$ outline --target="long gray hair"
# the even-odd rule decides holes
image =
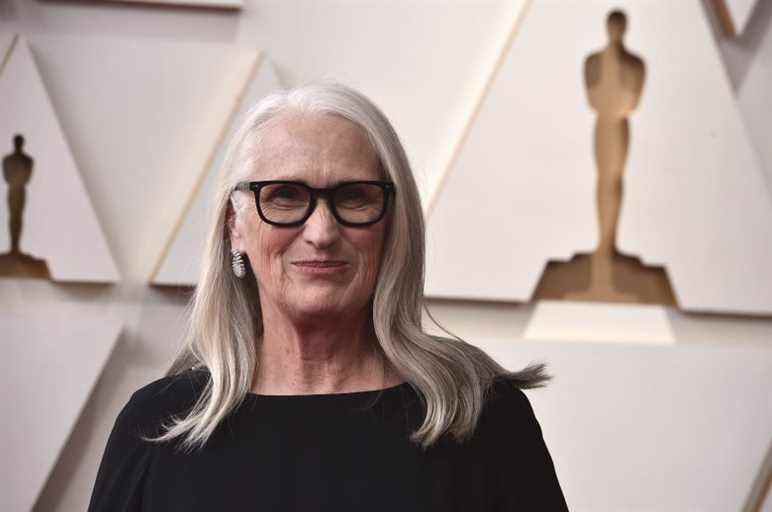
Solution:
[[[477,347],[453,335],[437,323],[426,308],[424,293],[425,223],[418,190],[402,144],[387,118],[371,101],[357,91],[337,83],[317,83],[268,95],[250,109],[228,146],[222,167],[198,283],[187,309],[189,320],[180,350],[166,375],[173,376],[196,367],[208,370],[209,374],[205,388],[185,418],[173,417],[162,435],[147,441],[165,441],[184,435],[182,447],[187,450],[203,447],[219,423],[243,401],[250,388],[259,363],[256,356],[263,331],[261,310],[256,281],[249,265],[244,279],[235,278],[231,266],[230,241],[226,221],[229,201],[236,213],[246,209],[234,188],[251,170],[247,163],[251,148],[259,147],[261,130],[267,121],[287,110],[308,113],[327,113],[344,117],[362,128],[379,157],[382,171],[395,185],[398,194],[391,211],[390,227],[385,236],[382,261],[371,305],[372,326],[378,341],[380,356],[387,359],[420,397],[425,414],[422,425],[410,435],[410,440],[426,449],[447,432],[460,442],[473,435],[493,378],[503,378],[520,388],[542,387],[552,377],[544,373],[545,363],[531,364],[521,371],[509,372]],[[422,330],[422,307],[439,327],[454,339],[430,335]]]

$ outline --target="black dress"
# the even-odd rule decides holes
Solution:
[[[159,444],[139,440],[138,434],[160,434],[159,423],[173,414],[182,415],[191,407],[209,376],[207,370],[190,370],[179,375],[158,379],[135,392],[118,416],[105,448],[91,498],[88,512],[145,511],[157,512],[236,511],[378,511],[401,512],[424,511],[564,511],[568,509],[538,422],[524,392],[497,380],[472,440],[460,445],[447,435],[425,452],[408,440],[408,434],[420,425],[423,416],[419,397],[408,383],[377,391],[319,395],[273,396],[248,394],[244,402],[219,425],[202,451],[189,454],[174,450],[175,442]]]

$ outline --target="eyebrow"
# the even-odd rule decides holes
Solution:
[[[364,178],[345,178],[334,181],[327,185],[327,188],[331,188],[339,185],[343,183],[351,182],[364,181],[377,181],[377,179],[372,178],[368,179]],[[272,180],[293,181],[302,183],[306,185],[310,186],[307,181],[298,176],[279,176],[281,177],[271,178]]]

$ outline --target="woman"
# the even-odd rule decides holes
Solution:
[[[460,340],[427,335],[421,328],[424,273],[424,225],[418,191],[402,146],[386,117],[364,96],[339,84],[317,84],[267,96],[250,111],[228,147],[198,285],[193,296],[185,345],[166,376],[137,390],[118,416],[98,471],[89,511],[187,511],[238,510],[498,511],[567,509],[554,467],[529,401],[520,388],[540,387],[548,380],[542,363],[514,373],[506,370],[479,349]]]

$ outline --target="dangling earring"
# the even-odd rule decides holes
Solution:
[[[234,249],[231,251],[232,257],[232,267],[234,275],[238,278],[243,278],[245,274],[245,267],[242,254],[238,250]]]

